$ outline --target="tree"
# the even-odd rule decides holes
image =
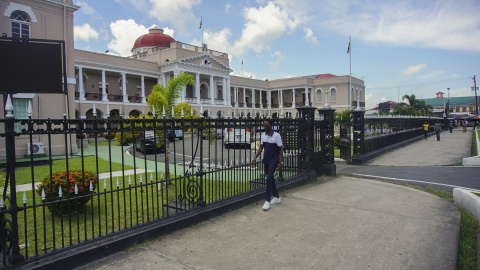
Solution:
[[[410,94],[412,95],[404,95],[401,100],[405,100],[408,102],[403,102],[399,103],[395,106],[393,110],[393,114],[398,115],[411,115],[422,116],[432,115],[433,113],[433,107],[430,105],[426,105],[424,100],[418,100],[414,94]]]
[[[154,108],[157,115],[162,115],[163,109],[165,109],[166,116],[170,118],[172,111],[172,106],[174,106],[176,101],[180,96],[182,90],[184,86],[196,84],[192,75],[185,73],[181,73],[174,77],[169,80],[166,86],[158,84],[154,85],[151,94],[147,98],[150,111]]]

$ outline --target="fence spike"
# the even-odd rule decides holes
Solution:
[[[75,186],[74,191],[75,195],[78,195],[78,187],[76,183]]]
[[[181,113],[181,118],[184,118],[184,110],[182,106]]]
[[[158,184],[157,182],[157,190],[160,191],[161,187],[160,181]]]
[[[4,200],[3,197],[3,195],[0,200],[0,208],[4,208],[5,206]]]
[[[150,181],[153,182],[153,173],[151,171],[150,177]]]
[[[13,111],[14,110],[12,101],[11,100],[11,95],[8,95],[7,97],[7,101],[5,107],[5,109],[6,113],[5,118],[14,118]]]
[[[129,174],[129,178],[128,183],[130,187],[131,185],[131,176]]]
[[[118,176],[116,179],[116,184],[118,190],[119,187],[119,183]]]
[[[45,192],[43,187],[42,190],[41,197],[42,201],[44,201],[46,197]],[[3,196],[2,199],[3,201]]]
[[[143,181],[143,178],[141,173],[140,175],[140,183],[144,182]]]
[[[172,106],[172,118],[175,118],[174,111],[174,106]]]
[[[63,193],[60,185],[59,187],[59,192],[58,192],[60,199],[62,197]]]
[[[104,179],[103,187],[105,191],[107,187],[106,179]]]
[[[155,119],[156,114],[154,105],[152,105],[152,114]]]
[[[28,101],[27,115],[30,117],[32,116],[32,107],[31,100]]]
[[[97,117],[96,107],[94,102],[93,104],[93,108],[92,109],[94,118],[96,115]]]
[[[90,192],[93,192],[93,185],[91,180],[90,183],[89,188]]]
[[[162,117],[165,117],[165,109],[163,105],[162,108]]]

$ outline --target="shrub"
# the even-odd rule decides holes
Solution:
[[[334,148],[339,148],[340,144],[340,135],[336,135],[338,136],[334,136]]]
[[[116,134],[112,132],[106,132],[108,133],[104,133],[103,136],[105,139],[109,140],[113,140],[116,136]]]
[[[141,132],[140,131],[136,131],[132,133],[131,131],[127,131],[127,132],[117,132],[115,135],[115,137],[120,144],[126,146],[132,144],[141,134]],[[123,137],[122,138],[122,133],[123,133]]]
[[[52,204],[47,204],[48,210],[57,214],[69,214],[84,210],[86,204],[90,199],[90,197],[83,197],[83,195],[89,194],[94,191],[97,185],[97,178],[95,174],[88,170],[84,170],[84,171],[76,169],[71,169],[68,173],[64,170],[54,172],[51,177],[49,175],[43,178],[36,191],[38,195],[42,196],[43,191],[46,198],[41,198],[46,202],[57,202]],[[61,187],[62,195],[60,198],[59,191]],[[90,191],[90,184],[92,184],[92,191]],[[73,199],[74,197],[78,197],[78,199]]]
[[[85,134],[83,133],[76,133],[76,138],[79,139],[84,139],[85,138]]]

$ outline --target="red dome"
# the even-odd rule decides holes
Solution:
[[[151,28],[153,29],[149,29],[149,33],[144,35],[140,36],[135,42],[132,50],[141,47],[163,46],[169,46],[170,43],[175,41],[175,39],[168,35],[164,34],[162,29],[156,28]]]

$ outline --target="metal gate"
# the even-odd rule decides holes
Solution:
[[[340,153],[340,157],[348,162],[352,161],[351,160],[352,155],[351,138],[351,124],[350,120],[343,120],[341,121],[340,122],[340,136],[339,145]]]

